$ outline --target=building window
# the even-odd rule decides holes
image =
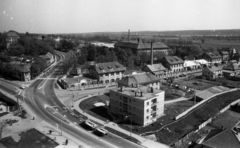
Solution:
[[[147,114],[149,111],[149,109],[147,109]]]
[[[149,105],[149,102],[147,102],[147,105]]]
[[[149,119],[149,116],[147,116],[146,119]]]

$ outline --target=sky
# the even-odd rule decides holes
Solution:
[[[49,34],[54,33],[75,33],[98,32],[118,32],[131,30],[132,31],[148,31],[199,30],[235,29],[240,29],[240,0],[0,0],[0,32],[12,30],[23,33],[27,32],[32,33],[45,33]]]

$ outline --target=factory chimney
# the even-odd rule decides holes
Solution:
[[[130,41],[130,29],[128,29],[128,41]]]
[[[151,42],[151,65],[153,65],[153,42]]]

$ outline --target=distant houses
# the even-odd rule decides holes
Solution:
[[[7,48],[6,46],[7,50],[10,46],[10,45],[18,42],[18,40],[20,37],[19,33],[18,33],[15,31],[11,30],[6,33],[6,38]]]

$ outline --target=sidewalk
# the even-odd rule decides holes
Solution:
[[[140,142],[141,140],[141,145],[149,148],[166,148],[170,147],[166,145],[161,143],[150,140],[133,133],[132,132],[132,137],[133,137],[139,140]],[[119,127],[118,126],[118,125],[112,122],[109,122],[107,123],[101,120],[90,115],[87,115],[88,118],[95,121],[108,127],[112,128],[121,132],[128,135],[130,134],[130,132],[123,129]],[[74,103],[74,109],[76,109],[79,113],[86,114],[86,113],[82,112],[84,111],[80,109],[79,105],[83,100],[87,99],[92,96],[94,95],[90,95],[88,96],[83,98],[75,102]],[[74,98],[75,101],[76,97],[75,99],[76,95]]]

